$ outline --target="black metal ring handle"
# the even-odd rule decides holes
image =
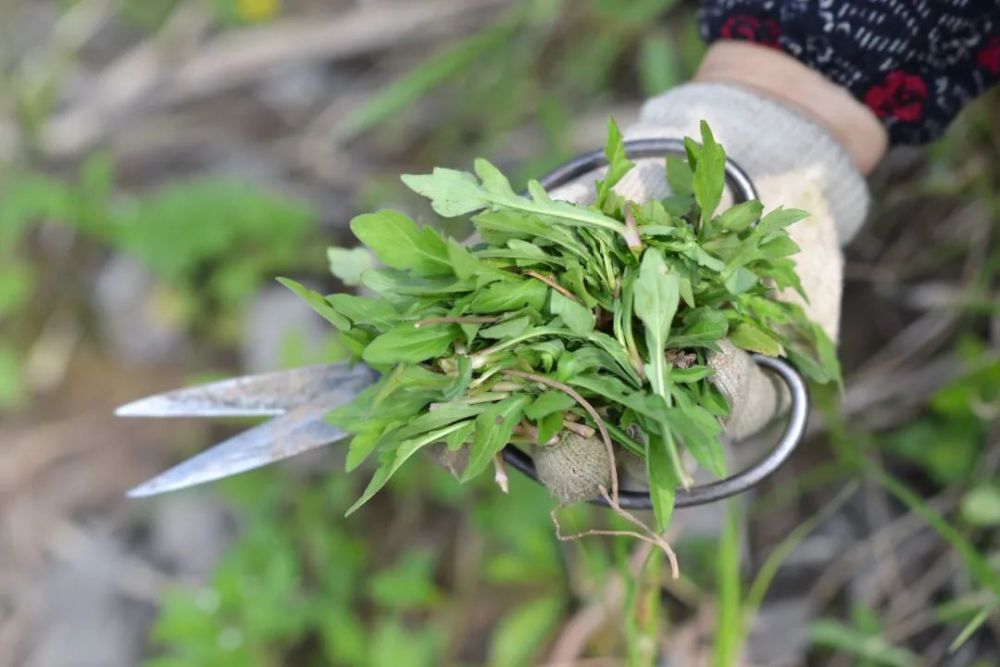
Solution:
[[[797,371],[787,361],[755,354],[751,356],[757,364],[776,373],[788,388],[791,400],[790,414],[785,429],[778,442],[762,459],[745,470],[719,481],[678,490],[674,507],[689,507],[714,502],[745,491],[759,483],[780,467],[788,458],[800,442],[805,432],[809,405],[809,398],[805,383]],[[608,164],[602,150],[594,150],[573,159],[545,175],[540,182],[546,190],[552,190]],[[675,139],[646,139],[624,142],[627,156],[634,159],[663,157],[670,154],[686,155],[682,141]],[[725,166],[727,183],[733,191],[737,203],[759,198],[749,176],[728,157]],[[538,481],[536,468],[530,456],[513,445],[508,445],[502,452],[507,463],[533,480]],[[619,504],[625,509],[652,509],[652,502],[647,491],[621,490],[619,496]],[[589,501],[595,504],[608,505],[602,497]]]

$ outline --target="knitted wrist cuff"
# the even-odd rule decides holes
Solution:
[[[836,224],[839,240],[842,246],[851,240],[863,222],[868,208],[869,197],[866,183],[846,152],[826,131],[807,118],[777,102],[733,85],[711,83],[691,83],[673,89],[647,102],[643,107],[639,123],[631,127],[626,134],[628,139],[663,137],[699,136],[699,121],[707,120],[716,138],[730,156],[753,178],[797,172],[820,174],[823,192]],[[783,203],[763,201],[765,208],[773,208]]]

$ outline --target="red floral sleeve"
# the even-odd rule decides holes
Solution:
[[[892,143],[922,143],[937,137],[965,105],[1000,79],[1000,0],[848,0],[822,3],[811,0],[703,0],[701,8],[701,29],[706,40],[731,39],[748,41],[785,51],[849,90],[855,97],[871,108],[888,129]]]

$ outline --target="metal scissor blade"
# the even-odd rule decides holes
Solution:
[[[358,391],[375,380],[374,372],[362,364],[351,366],[345,363],[312,366],[256,375],[243,376],[154,395],[118,407],[114,414],[123,417],[198,417],[265,416],[280,415],[319,396],[348,386],[353,387],[363,382]]]
[[[334,442],[345,436],[345,432],[326,421],[325,416],[329,410],[350,400],[356,392],[338,391],[322,396],[307,404],[290,410],[285,414],[241,433],[183,462],[129,491],[127,495],[131,497],[144,497],[189,487],[255,469]]]

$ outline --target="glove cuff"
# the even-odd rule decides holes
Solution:
[[[675,88],[646,102],[641,111],[640,121],[627,132],[628,139],[674,136],[699,136],[699,121],[704,120],[709,123],[717,140],[724,146],[728,154],[755,180],[790,172],[815,175],[835,221],[840,244],[844,245],[852,239],[863,222],[868,209],[869,195],[865,180],[841,145],[819,125],[776,101],[733,85],[713,83],[689,83]],[[766,209],[783,203],[763,201]]]

